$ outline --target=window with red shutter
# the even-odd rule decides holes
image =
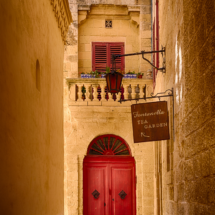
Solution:
[[[100,72],[104,72],[106,71],[106,67],[110,67],[111,69],[112,65],[111,58],[112,54],[118,55],[119,54],[124,54],[124,43],[120,42],[113,43],[105,42],[93,42],[92,45],[92,70],[94,71],[96,70]],[[116,59],[116,68],[122,70],[123,72],[124,68],[124,57],[122,57]]]

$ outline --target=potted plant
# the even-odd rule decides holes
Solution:
[[[110,72],[110,67],[106,67],[106,69],[105,74],[111,73]]]
[[[106,68],[105,72],[101,74],[101,78],[105,78],[106,76],[106,74],[110,73],[110,67],[106,67]]]
[[[131,78],[136,78],[137,77],[137,73],[136,75],[134,70],[131,74]]]
[[[124,71],[120,69],[117,69],[116,72],[121,73],[123,75],[124,75]]]
[[[90,78],[91,76],[90,72],[89,74],[88,72],[86,75],[85,73],[85,78]]]
[[[81,72],[81,78],[86,78],[86,76],[84,72]]]
[[[96,70],[95,73],[95,78],[101,78],[101,72],[100,72]]]
[[[91,71],[90,74],[90,78],[95,78],[96,74],[96,72],[95,71]]]
[[[127,74],[124,75],[124,78],[132,78],[132,72],[129,70]]]
[[[145,73],[139,73],[141,72],[137,73],[137,78],[142,79],[142,78],[144,74]]]
[[[105,72],[103,73],[101,73],[101,78],[105,78],[106,74]]]

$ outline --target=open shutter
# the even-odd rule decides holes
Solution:
[[[108,66],[107,61],[108,53],[107,55],[108,48],[108,44],[106,43],[99,43],[93,42],[92,45],[93,54],[92,59],[93,59],[92,66],[93,71],[97,70],[98,71],[103,72],[105,71],[107,66]]]
[[[113,54],[117,55],[124,54],[124,43],[109,43],[108,55],[109,55],[110,62],[109,64],[112,69],[112,64],[111,60],[112,54]],[[119,70],[124,71],[124,57],[119,57],[121,58],[117,58],[116,61],[116,69],[121,69]]]
[[[92,70],[94,71],[96,70],[100,72],[104,72],[106,71],[106,67],[108,67],[112,68],[111,57],[112,53],[113,54],[117,55],[124,54],[124,43],[109,43],[97,42],[93,42],[92,45]],[[116,69],[121,69],[119,70],[124,71],[124,66],[125,64],[124,57],[122,57],[116,59]]]

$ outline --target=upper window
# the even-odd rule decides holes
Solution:
[[[114,42],[93,42],[92,45],[92,70],[94,71],[96,70],[100,72],[104,72],[106,71],[106,67],[112,67],[111,56],[113,54],[117,55],[120,54],[124,54],[124,43],[120,42],[112,43]],[[124,71],[124,57],[122,57],[116,59],[116,69],[121,69],[119,70]]]

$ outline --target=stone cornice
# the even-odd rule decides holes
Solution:
[[[58,26],[61,30],[62,39],[64,42],[65,43],[67,35],[67,33],[69,26],[72,21],[72,19],[71,12],[70,12],[68,0],[50,0],[51,4],[53,8],[53,10],[55,14],[56,19],[58,23]]]
[[[140,6],[128,6],[128,11],[131,12],[140,12]]]

